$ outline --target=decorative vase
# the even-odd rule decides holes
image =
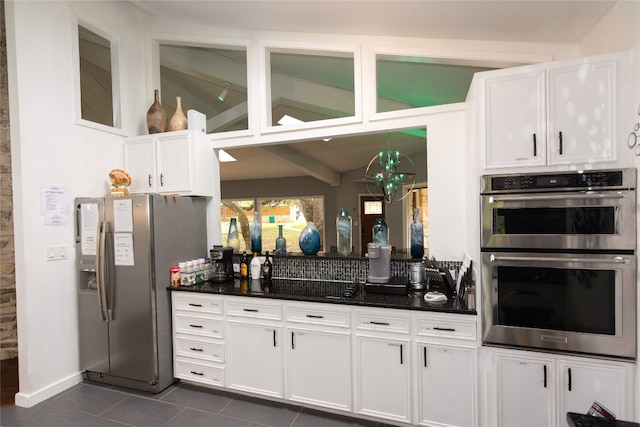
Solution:
[[[279,229],[279,235],[276,239],[275,244],[275,254],[282,255],[286,254],[286,238],[283,237],[283,225],[278,225]]]
[[[337,250],[340,255],[347,256],[352,253],[352,220],[348,208],[341,208],[336,219],[337,241]]]
[[[388,231],[388,227],[386,223],[383,218],[378,218],[375,222],[372,229],[373,235],[373,243],[378,243],[382,246],[389,246]]]
[[[227,246],[233,248],[233,253],[238,253],[240,248],[240,244],[238,235],[237,222],[236,218],[231,218],[227,238]]]
[[[262,235],[261,226],[259,220],[259,215],[257,211],[254,211],[254,221],[251,227],[251,251],[255,253],[261,253],[262,245]]]
[[[174,114],[169,122],[169,130],[172,131],[183,130],[187,129],[187,118],[182,110],[181,103],[181,97],[177,95],[176,100],[176,110]]]
[[[304,229],[302,231],[299,238],[299,244],[300,248],[305,255],[315,255],[320,250],[321,244],[321,237],[319,232],[315,226],[314,222],[308,222]]]
[[[419,209],[415,207],[414,212],[414,219],[412,224],[410,228],[411,246],[410,250],[412,258],[422,259],[424,255],[424,242],[423,225],[420,220],[419,213]]]
[[[149,109],[147,113],[147,125],[149,134],[159,133],[167,131],[167,115],[164,107],[160,104],[159,99],[159,92],[156,88],[154,91],[154,102]]]

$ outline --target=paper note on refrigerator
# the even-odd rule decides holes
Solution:
[[[113,201],[114,227],[114,232],[133,232],[133,220],[132,199],[117,199]]]
[[[133,266],[134,264],[133,239],[133,235],[130,233],[114,233],[114,261],[115,265],[124,266]]]
[[[97,203],[86,203],[81,205],[80,212],[80,225],[81,251],[82,255],[96,255],[98,240],[98,234],[99,212]]]

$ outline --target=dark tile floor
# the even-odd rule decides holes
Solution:
[[[118,426],[153,427],[247,427],[352,427],[361,426],[380,427],[389,425],[355,418],[327,413],[299,406],[286,404],[180,383],[174,384],[161,393],[155,395],[117,387],[83,382],[31,408],[8,406],[0,407],[0,427],[114,427]]]

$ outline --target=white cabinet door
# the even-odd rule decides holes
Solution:
[[[158,167],[158,192],[173,192],[190,191],[192,188],[192,160],[191,141],[189,133],[175,136],[162,136],[157,138],[156,143],[156,148]]]
[[[410,368],[411,360],[409,348],[409,340],[357,335],[356,339],[357,345],[356,371],[357,379],[357,412],[363,414],[404,422],[411,422],[410,417]]]
[[[283,370],[282,327],[267,324],[238,322],[227,319],[227,338],[226,342],[227,350],[227,387],[275,397],[283,398]]]
[[[558,378],[559,382],[558,387],[559,392],[558,425],[566,424],[566,412],[586,413],[595,400],[603,405],[620,419],[628,419],[632,414],[625,414],[625,389],[626,377],[632,377],[620,366],[611,366],[601,363],[593,364],[558,361],[559,374]]]
[[[455,347],[431,344],[418,344],[418,413],[420,425],[457,426],[476,426],[476,404],[477,400],[476,391],[477,384],[476,377],[476,348]]]
[[[351,410],[350,332],[327,332],[319,330],[312,330],[292,328],[286,328],[287,342],[287,399],[342,410]]]
[[[502,167],[526,165],[545,165],[545,139],[546,135],[545,126],[545,70],[536,71],[515,73],[493,78],[488,78],[485,85],[486,107],[486,161],[487,167]]]
[[[133,141],[127,141],[124,145],[124,162],[125,168],[132,178],[132,182],[129,189],[131,193],[151,193],[156,192],[156,161],[154,141],[152,137],[144,139],[140,139]]]
[[[530,427],[555,426],[555,399],[554,362],[550,360],[529,358],[521,358],[513,356],[497,355],[497,367],[498,425],[502,427]]]
[[[549,93],[548,164],[560,164],[614,160],[614,147],[616,135],[615,109],[616,105],[615,80],[615,61],[608,61],[586,62],[577,66],[550,68],[549,73]]]

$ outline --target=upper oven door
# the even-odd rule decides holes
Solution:
[[[482,248],[502,249],[623,250],[635,250],[636,242],[635,193],[632,189],[619,191],[585,191],[481,195],[482,221],[481,232]]]

